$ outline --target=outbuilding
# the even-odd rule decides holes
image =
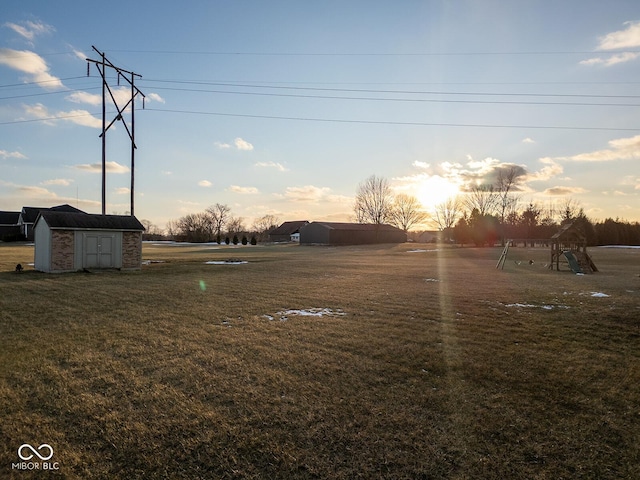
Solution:
[[[35,256],[34,265],[36,270],[53,273],[69,272],[87,269],[120,269],[135,270],[141,268],[142,258],[142,233],[145,229],[135,216],[102,215],[48,211],[40,211],[34,225]]]
[[[384,224],[366,224],[331,222],[312,222],[300,228],[300,244],[318,244],[341,245],[393,243],[403,243],[407,241],[407,234],[402,230],[390,225]]]
[[[309,223],[307,220],[303,220],[299,221],[288,221],[283,223],[278,227],[274,229],[269,232],[269,240],[272,242],[282,242],[299,241],[299,234],[300,228]]]

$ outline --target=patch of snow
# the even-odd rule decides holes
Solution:
[[[163,260],[144,260],[140,263],[142,263],[142,265],[148,265],[156,263],[165,263],[165,261]]]
[[[327,308],[311,308],[307,309],[292,309],[280,311],[275,314],[279,316],[281,321],[286,321],[288,318],[288,316],[311,316],[315,317],[332,316],[344,316],[347,314],[340,309],[334,310]]]
[[[425,252],[428,250],[420,249],[413,249],[415,250],[410,250],[406,252],[408,253],[420,253]]]
[[[636,245],[608,245],[604,246],[600,246],[596,248],[614,248],[633,249],[640,249],[640,246]]]
[[[552,310],[556,308],[561,309],[567,309],[571,308],[569,306],[561,305],[538,305],[530,304],[514,303],[512,304],[505,304],[506,307],[529,308],[540,308],[544,310]]]
[[[601,298],[610,297],[610,295],[604,293],[598,292],[591,292],[591,297],[599,297]]]
[[[213,265],[235,265],[246,264],[249,262],[247,261],[208,261],[203,263]]]

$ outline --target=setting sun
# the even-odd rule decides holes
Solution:
[[[416,196],[425,208],[431,209],[447,200],[447,199],[455,196],[460,193],[459,187],[460,186],[444,178],[436,175],[423,179],[416,187]]]

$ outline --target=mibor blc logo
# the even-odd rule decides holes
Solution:
[[[53,448],[48,444],[42,444],[36,448],[29,444],[24,443],[18,448],[17,453],[22,462],[12,463],[12,469],[23,470],[59,470],[59,462],[48,462],[53,458],[54,452]]]

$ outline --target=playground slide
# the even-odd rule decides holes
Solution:
[[[569,251],[562,252],[566,258],[567,259],[571,269],[574,273],[583,273],[581,267],[573,253]]]

